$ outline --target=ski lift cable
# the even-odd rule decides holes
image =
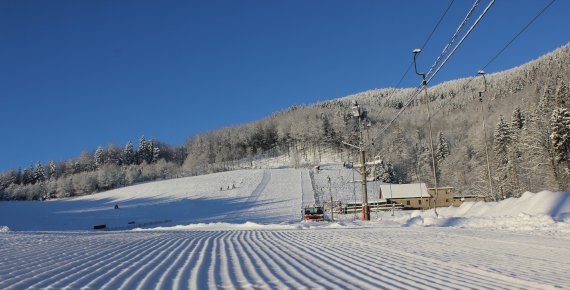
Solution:
[[[482,13],[473,24],[450,53],[431,76],[426,80],[426,85],[435,77],[446,64],[467,37],[473,30],[478,24],[494,3],[496,0],[492,0],[485,9]],[[412,102],[417,96],[424,85],[420,85],[405,105],[391,121],[380,131],[378,135],[379,135],[386,131],[403,112]]]
[[[427,45],[433,36],[439,26],[443,20],[450,9],[455,0],[452,0],[447,7],[444,12],[440,17],[438,21],[426,39],[420,49],[424,49]],[[395,92],[401,85],[403,81],[411,69],[413,65],[413,61],[411,61],[403,75],[401,77],[396,85],[387,95],[386,101],[392,98],[392,97]],[[384,111],[385,107],[382,107],[379,112],[379,116]]]
[[[553,0],[550,2],[522,28],[519,32],[508,41],[505,46],[502,47],[500,51],[493,56],[482,69],[483,71],[496,60],[514,41],[521,35],[551,6],[557,0]],[[443,112],[443,108],[449,104],[454,98],[449,98],[440,108],[436,113]],[[472,81],[477,78],[473,77],[463,86],[467,87]]]
[[[476,0],[467,14],[456,30],[454,34],[450,40],[446,45],[440,54],[430,68],[426,74],[426,76],[429,76],[432,72],[433,70],[447,53],[448,50],[453,44],[465,26],[467,22],[477,7],[480,2],[480,0]]]
[[[482,19],[492,6],[496,0],[492,0],[481,14],[476,20],[465,34],[450,53],[445,59],[439,66],[433,74],[426,79],[426,85],[434,78],[445,65],[464,41],[470,34]]]

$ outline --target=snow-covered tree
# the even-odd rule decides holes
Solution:
[[[146,141],[144,135],[142,135],[139,140],[139,146],[137,149],[137,156],[138,162],[139,164],[146,161],[147,163],[151,163],[153,158],[153,141]]]
[[[34,166],[32,162],[29,167],[25,168],[22,175],[22,181],[23,185],[26,185],[35,183],[34,174]]]
[[[153,148],[152,146],[153,153],[152,158],[152,162],[154,163],[158,161],[160,157],[160,151],[159,147],[154,146]]]
[[[514,110],[511,117],[511,129],[516,130],[520,130],[523,128],[525,121],[525,119],[523,114],[521,111],[520,107],[516,106]]]
[[[58,176],[56,176],[57,172],[57,167],[54,161],[50,161],[48,164],[48,179],[54,179]]]
[[[449,150],[449,144],[444,135],[443,132],[440,131],[438,135],[437,145],[436,152],[436,160],[439,164],[448,157],[450,153]]]
[[[91,171],[95,168],[94,163],[94,159],[92,155],[86,150],[84,150],[81,154],[79,158],[78,164],[79,168],[78,169],[82,172],[87,171]]]
[[[123,151],[123,164],[128,166],[129,165],[133,164],[135,161],[135,154],[132,143],[130,140],[127,145],[125,147]]]
[[[38,161],[34,172],[34,180],[37,182],[41,182],[45,181],[45,174],[44,169],[40,161]]]
[[[99,169],[105,162],[105,151],[100,145],[95,152],[94,155],[94,164],[96,169]]]
[[[110,144],[106,150],[105,159],[105,163],[119,165],[119,167],[122,163],[121,158],[122,160],[122,149],[119,148],[112,144]]]
[[[570,104],[570,90],[566,82],[562,81],[561,81],[555,93],[556,102],[557,106],[562,107],[569,108]]]
[[[498,176],[499,188],[502,196],[504,197],[511,193],[511,189],[509,175],[509,163],[510,159],[509,156],[510,148],[512,140],[512,132],[510,126],[505,121],[503,116],[501,115],[498,123],[495,129],[494,134],[494,139],[493,148],[496,158],[495,160],[496,164],[496,172]]]
[[[554,151],[555,157],[558,162],[569,161],[570,153],[570,112],[565,108],[559,108],[554,110],[551,116],[550,124],[551,130],[550,138]]]

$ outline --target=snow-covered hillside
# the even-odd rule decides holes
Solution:
[[[234,223],[254,222],[266,224],[271,223],[290,223],[299,221],[302,195],[302,178],[308,179],[307,170],[281,169],[279,170],[242,170],[142,184],[77,198],[39,202],[0,202],[0,226],[6,226],[12,230],[33,230],[37,231],[60,230],[92,230],[94,225],[104,224],[113,228],[130,228],[129,222],[146,225],[157,224],[164,226],[219,222]],[[120,208],[114,210],[115,204]]]
[[[354,221],[354,215],[338,216],[339,222],[300,222],[300,207],[312,203],[313,193],[309,171],[305,169],[257,169],[243,170],[142,184],[84,197],[43,202],[0,202],[0,289],[217,289],[221,288],[238,289],[412,289],[539,289],[570,288],[570,193],[541,192],[495,203],[466,203],[458,208],[441,208],[437,219],[432,210],[373,213],[371,222]],[[332,166],[314,175],[315,182],[321,183],[334,173],[349,178],[348,173]],[[95,224],[107,224],[114,231],[93,231]],[[130,220],[143,228],[130,229]]]

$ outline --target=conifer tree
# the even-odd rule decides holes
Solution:
[[[137,159],[139,164],[145,161],[148,163],[152,163],[153,151],[152,141],[146,141],[144,135],[142,135],[139,140],[139,146],[137,149]]]
[[[158,147],[153,147],[152,162],[154,163],[158,161],[160,157],[160,148]]]
[[[135,160],[135,155],[132,143],[130,140],[127,145],[125,147],[123,151],[123,163],[128,166],[129,165],[133,164]]]
[[[498,123],[495,129],[494,135],[494,139],[493,148],[496,158],[496,171],[499,183],[499,187],[502,197],[504,197],[511,192],[510,182],[509,177],[509,148],[511,144],[512,138],[512,132],[508,124],[504,121],[504,117],[501,115]]]
[[[105,155],[104,157],[105,152],[103,148],[100,145],[95,152],[94,155],[94,164],[96,169],[100,169],[103,164],[104,164],[105,160]]]
[[[559,108],[554,110],[551,116],[550,125],[551,129],[550,140],[554,150],[555,157],[558,162],[569,161],[570,149],[570,112],[565,108]]]
[[[555,93],[555,97],[557,106],[562,107],[568,108],[570,105],[569,100],[570,102],[570,89],[569,89],[567,84],[563,81],[561,81]]]
[[[514,130],[520,130],[523,128],[525,121],[524,115],[523,114],[518,106],[514,109],[512,116],[511,117],[511,128]]]
[[[38,161],[34,172],[34,180],[37,182],[41,182],[45,181],[45,173],[42,165],[40,161]]]
[[[92,155],[86,150],[83,150],[79,158],[78,164],[79,168],[78,169],[82,172],[88,171],[92,171],[95,168],[94,163],[94,159]]]
[[[447,141],[444,136],[443,132],[440,131],[438,135],[438,142],[436,150],[436,159],[438,163],[439,164],[448,157],[450,153],[449,150],[449,145]]]
[[[24,169],[22,176],[22,183],[25,185],[35,183],[34,176],[34,166],[32,162],[29,167]]]
[[[54,161],[50,161],[48,164],[48,179],[55,179],[56,177],[57,168],[55,163]]]

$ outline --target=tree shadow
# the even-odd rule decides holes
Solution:
[[[282,211],[274,210],[285,206],[286,201],[276,200],[271,200],[248,202],[247,197],[193,198],[183,198],[177,197],[161,198],[156,196],[152,198],[134,198],[118,201],[111,198],[93,199],[77,199],[55,200],[46,202],[22,201],[0,202],[0,225],[7,226],[14,231],[54,231],[77,230],[92,230],[95,225],[105,225],[112,228],[128,228],[129,224],[158,224],[151,227],[182,225],[198,223],[213,223],[217,222],[234,223],[254,222],[263,224],[295,221],[294,217],[282,215]]]

